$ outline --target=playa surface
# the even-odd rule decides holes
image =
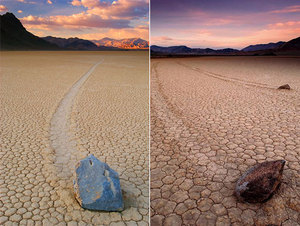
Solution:
[[[148,211],[149,202],[148,161],[148,52],[72,52],[1,52],[1,77],[0,96],[1,104],[0,183],[0,225],[18,224],[29,225],[84,225],[89,224],[100,225],[147,225],[149,220]],[[103,212],[91,211],[82,209],[74,198],[73,189],[73,175],[75,163],[89,154],[93,154],[99,159],[106,162],[119,173],[124,197],[125,210],[121,212]]]
[[[300,141],[299,137],[300,121],[299,115],[300,93],[300,58],[258,57],[201,57],[193,58],[153,59],[151,63],[151,170],[151,225],[297,225],[300,221]],[[262,204],[249,204],[240,202],[233,196],[236,181],[247,169],[256,164],[265,160],[285,159],[286,163],[280,188],[270,200]],[[277,90],[277,87],[287,83],[291,86],[292,90]]]

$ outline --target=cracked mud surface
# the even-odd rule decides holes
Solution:
[[[299,132],[300,79],[299,75],[300,69],[300,58],[218,57],[203,57],[200,58],[153,59],[151,63],[151,169],[151,225],[292,225],[299,225],[300,219],[300,147]],[[280,188],[270,201],[262,204],[249,204],[239,202],[233,194],[236,182],[243,172],[255,164],[263,161],[285,159],[286,163]],[[275,88],[288,82],[293,88],[289,91],[278,90]]]
[[[148,52],[29,52],[1,52],[1,83],[0,96],[1,104],[0,183],[0,225],[111,225],[148,225],[148,152],[147,148],[148,114]],[[58,162],[68,165],[73,161],[84,158],[88,153],[92,153],[101,160],[106,162],[120,174],[121,185],[124,195],[126,209],[121,212],[99,212],[83,210],[76,201],[73,194],[71,172],[59,172],[71,166],[56,167]],[[103,61],[94,70],[73,96],[71,111],[64,114],[70,128],[67,132],[72,135],[70,142],[71,146],[76,147],[71,159],[61,158],[57,161],[57,155],[50,132],[51,128],[51,120],[61,101],[69,92],[71,87],[100,60]]]

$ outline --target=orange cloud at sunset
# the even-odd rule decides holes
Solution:
[[[0,5],[0,12],[4,12],[8,10],[6,6],[2,5]]]
[[[129,28],[120,30],[116,29],[109,29],[108,31],[104,31],[97,33],[91,33],[80,35],[79,37],[83,39],[94,40],[98,40],[103,38],[108,37],[115,39],[121,39],[128,38],[139,37],[145,40],[148,40],[149,32],[148,34],[148,29],[141,28],[137,27],[138,28]]]
[[[70,3],[74,6],[81,6],[81,1],[79,0],[74,0]]]
[[[30,27],[34,27],[35,24],[38,28],[39,26],[40,25],[45,25],[49,27],[51,30],[51,26],[54,30],[56,26],[57,27],[70,27],[74,28],[91,27],[106,28],[110,27],[115,28],[129,27],[129,25],[127,21],[123,20],[113,20],[115,19],[107,20],[102,18],[96,15],[92,14],[85,13],[83,12],[84,13],[75,14],[68,16],[60,15],[56,16],[44,17],[32,16],[32,15],[22,18],[21,19],[22,23],[26,25],[33,25]]]

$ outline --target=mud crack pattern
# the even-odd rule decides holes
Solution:
[[[102,52],[30,52],[1,52],[1,77],[0,96],[1,106],[0,115],[1,119],[0,128],[1,137],[0,152],[0,225],[148,225],[148,146],[147,142],[148,114],[148,81],[148,53]],[[96,157],[106,162],[119,172],[124,191],[126,208],[123,212],[96,212],[82,209],[76,201],[72,192],[72,180],[71,173],[67,168],[72,168],[75,160],[85,157],[89,152],[94,153]],[[57,158],[58,154],[52,146],[53,133],[51,136],[51,120],[60,105],[62,100],[76,84],[99,60],[103,60],[101,67],[97,67],[89,76],[88,80],[80,84],[68,105],[68,111],[64,111],[65,121],[69,121],[64,132],[70,135],[73,149],[69,159]],[[65,163],[70,162],[65,166],[59,166],[59,162]],[[126,108],[126,116],[121,112]],[[107,130],[107,134],[101,132]]]
[[[300,69],[298,58],[285,59],[275,58],[239,58],[206,57],[190,59],[154,59],[151,63],[151,193],[151,225],[298,225],[300,221],[299,128],[299,94],[300,82],[298,77]],[[233,194],[236,181],[246,169],[259,162],[276,159],[286,159],[287,163],[284,171],[283,182],[279,190],[269,202],[262,204],[247,204],[237,201]],[[280,85],[285,82],[293,84],[293,92],[282,92],[275,89]]]

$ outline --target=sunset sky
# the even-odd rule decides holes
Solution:
[[[163,46],[180,45],[186,45],[190,47],[197,47],[224,48],[228,47],[240,49],[252,44],[286,41],[300,36],[300,0],[185,0],[151,0],[151,45],[155,44]]]
[[[132,38],[136,37],[148,40],[149,14],[148,0],[71,0],[0,0],[0,12],[2,14],[8,11],[14,13],[21,21],[27,30],[41,37],[51,35],[51,36],[68,38],[75,37],[92,40],[97,40],[106,37],[118,39],[127,38]]]

